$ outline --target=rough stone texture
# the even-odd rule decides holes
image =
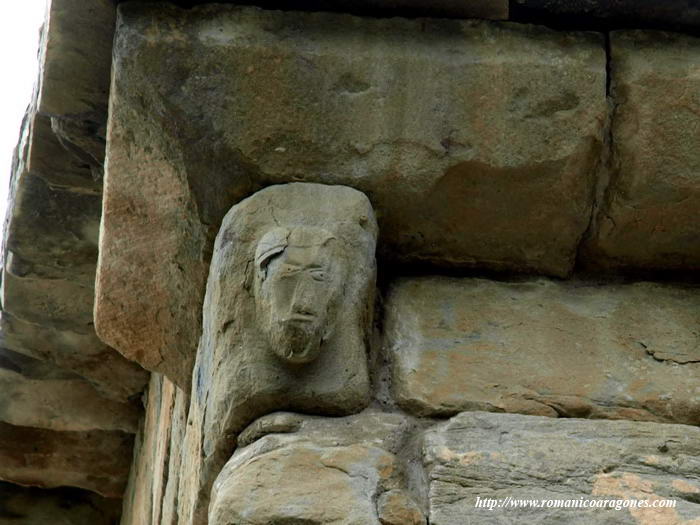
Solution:
[[[374,304],[376,221],[368,198],[349,187],[296,183],[269,187],[234,206],[224,219],[215,245],[204,304],[203,332],[195,364],[187,448],[203,461],[184,477],[201,479],[197,505],[203,509],[209,487],[233,450],[232,438],[259,415],[282,409],[329,415],[349,414],[362,410],[369,402],[370,388],[367,367],[367,348]]]
[[[135,440],[133,463],[130,472],[129,483],[124,495],[124,513],[122,517],[121,525],[177,525],[177,496],[182,444],[184,439],[187,416],[187,395],[166,378],[158,374],[152,374],[145,402],[146,412],[144,422]]]
[[[552,22],[571,24],[581,27],[640,27],[648,25],[675,28],[686,28],[700,26],[700,2],[696,0],[666,0],[660,1],[632,0],[516,0],[511,3],[511,18],[518,20],[548,20]]]
[[[695,271],[700,270],[700,222],[697,217],[700,206],[700,154],[697,147],[697,138],[700,133],[700,78],[697,73],[697,58],[700,53],[700,39],[660,32],[629,31],[611,33],[612,87],[615,103],[612,133],[613,151],[613,168],[607,194],[599,215],[597,230],[591,241],[589,262],[605,267]]]
[[[87,161],[76,155],[54,129],[59,121],[105,123],[115,6],[107,0],[98,0],[87,6],[72,0],[54,0],[51,4],[42,34],[41,53],[42,67],[37,91],[25,117],[13,164],[10,198],[3,242],[2,326],[0,332],[1,346],[73,371],[89,380],[104,397],[124,401],[138,394],[147,380],[146,372],[97,340],[93,325],[94,281],[101,210],[101,182],[95,178],[98,160]]]
[[[501,411],[556,416],[645,420],[700,424],[700,295],[697,287],[680,287],[650,283],[596,285],[576,282],[564,283],[543,280],[507,283],[479,279],[421,278],[401,280],[392,286],[386,304],[385,350],[392,363],[393,391],[400,406],[421,415],[443,415],[465,410]]]
[[[34,97],[26,113],[12,165],[10,195],[2,245],[2,309],[0,341],[0,479],[40,487],[73,486],[120,498],[126,481],[129,459],[140,408],[134,401],[147,381],[148,373],[98,340],[93,325],[94,280],[101,209],[101,183],[115,7],[111,0],[95,0],[87,3],[76,0],[52,0],[49,4],[40,49],[41,71]],[[41,522],[52,511],[51,522],[72,523],[76,520],[102,524],[87,507],[72,508],[69,500],[61,511],[52,508],[49,494],[46,504],[20,512],[12,505],[0,518],[25,523]]]
[[[282,523],[313,523],[319,525],[340,523],[350,525],[392,524],[417,525],[425,523],[422,513],[405,489],[405,472],[395,453],[409,424],[403,416],[370,412],[338,420],[326,420],[297,416],[297,428],[288,430],[288,434],[272,434],[261,437],[251,445],[237,450],[218,477],[214,487],[208,525]],[[271,432],[279,432],[278,414],[265,418],[271,421]],[[259,423],[257,431],[266,426],[264,421]],[[407,521],[397,521],[398,516],[407,517]]]
[[[51,118],[34,111],[27,115],[28,130],[26,149],[26,169],[36,176],[40,177],[53,188],[78,189],[86,193],[101,196],[102,180],[94,178],[91,166],[75,155],[69,153],[61,143],[51,126]],[[94,239],[94,232],[90,237]],[[99,226],[99,214],[97,220]]]
[[[82,333],[69,330],[60,330],[51,326],[34,324],[11,316],[4,311],[0,320],[0,345],[6,348],[33,358],[50,363],[59,369],[69,370],[89,381],[104,397],[121,401],[126,401],[135,396],[142,390],[147,373],[142,369],[100,341],[92,330]]]
[[[65,486],[77,487],[96,492],[106,497],[121,498],[127,481],[134,435],[116,431],[99,431],[79,432],[57,431],[16,426],[0,422],[0,480],[27,486],[50,488]]]
[[[202,314],[193,304],[203,296],[206,270],[217,225],[232,204],[266,184],[296,181],[349,185],[367,193],[378,213],[385,254],[403,261],[566,274],[572,269],[578,242],[589,222],[605,113],[605,55],[600,35],[556,32],[541,27],[469,21],[378,19],[323,13],[278,12],[228,6],[204,6],[185,11],[169,5],[121,4],[116,41],[96,312],[97,329],[102,339],[151,370],[159,371],[185,387],[190,376],[183,364],[195,349]]]
[[[426,16],[456,18],[480,18],[496,20],[504,20],[508,18],[509,6],[508,0],[441,0],[428,2],[424,0],[296,0],[291,4],[283,0],[247,0],[241,1],[221,0],[217,3],[233,3],[241,5],[255,5],[268,9],[344,12],[368,16],[400,16]],[[209,3],[208,0],[173,0],[175,4],[189,7],[201,4]],[[143,2],[156,2],[160,0],[137,0]],[[116,0],[120,2],[129,0]]]
[[[80,377],[61,370],[49,364],[0,348],[0,420],[14,425],[35,427],[56,430],[82,431],[99,429],[104,430],[117,430],[134,433],[136,430],[141,411],[139,406],[105,399],[101,397],[92,385]]]
[[[0,525],[45,525],[49,524],[74,525],[118,525],[121,512],[121,500],[104,498],[83,490],[64,488],[52,490],[43,490],[31,488],[25,488],[10,484],[0,482]]]
[[[51,119],[51,126],[54,133],[65,149],[90,167],[96,176],[101,176],[104,159],[105,133],[110,77],[112,45],[116,12],[114,3],[109,0],[92,0],[87,4],[82,0],[51,0],[45,24],[41,46],[40,63],[41,72],[38,89],[38,112]]]
[[[64,282],[69,282],[75,286],[92,291],[95,275],[101,207],[101,197],[100,193],[79,191],[52,186],[41,176],[28,172],[19,175],[6,242],[7,249],[12,253],[13,261],[7,261],[16,276],[36,280],[50,280],[58,286]],[[76,311],[74,324],[86,326],[92,317],[92,300],[85,304],[77,303],[73,306],[81,309]],[[41,215],[35,212],[41,208]]]
[[[700,491],[700,429],[690,426],[621,421],[597,421],[475,412],[461,414],[425,433],[424,462],[428,475],[431,525],[536,523],[546,525],[565,523],[577,525],[603,524],[668,525],[696,525],[700,510],[698,495]],[[504,498],[509,496],[514,499],[598,499],[615,500],[640,499],[652,501],[670,498],[676,501],[676,508],[649,508],[615,510],[546,508],[486,509],[475,507],[476,498]]]

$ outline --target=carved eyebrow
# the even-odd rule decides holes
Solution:
[[[265,269],[269,264],[270,260],[284,252],[286,248],[286,245],[277,245],[279,246],[274,246],[259,254],[256,260],[257,267],[261,269]]]

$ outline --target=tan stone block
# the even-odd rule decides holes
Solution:
[[[465,410],[505,411],[539,415],[644,420],[696,424],[700,421],[700,319],[700,296],[697,288],[648,283],[596,285],[577,282],[564,283],[552,281],[499,282],[480,279],[434,278],[403,279],[393,285],[386,301],[385,352],[392,363],[393,393],[401,407],[421,415],[446,415]]]
[[[615,105],[612,130],[613,162],[609,185],[584,260],[591,265],[606,268],[632,268],[650,270],[696,271],[700,269],[700,151],[697,146],[700,133],[700,78],[697,73],[697,62],[700,51],[700,39],[671,33],[639,31],[621,31],[611,33],[612,92]]]
[[[271,433],[236,451],[218,477],[213,489],[208,524],[213,525],[269,523],[299,523],[361,525],[417,525],[425,523],[422,512],[402,485],[404,467],[395,452],[402,435],[408,428],[406,419],[399,415],[367,412],[360,415],[333,419],[296,415],[297,424],[286,432],[279,433],[280,414],[268,415],[257,423],[257,431],[267,427]]]

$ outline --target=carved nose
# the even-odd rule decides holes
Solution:
[[[315,299],[313,290],[306,279],[300,279],[296,286],[293,299],[292,310],[294,314],[305,315],[315,315],[315,310],[314,306]]]

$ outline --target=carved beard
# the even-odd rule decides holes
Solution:
[[[317,323],[309,323],[293,321],[283,321],[275,323],[270,327],[269,338],[272,351],[281,359],[290,363],[296,363],[301,364],[308,363],[316,359],[320,353],[323,336],[323,330],[319,327]]]

